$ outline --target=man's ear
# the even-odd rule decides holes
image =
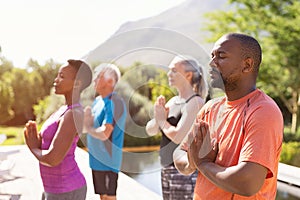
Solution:
[[[112,78],[108,78],[107,81],[108,84],[113,87],[114,85],[114,80]]]
[[[246,58],[244,61],[244,66],[242,71],[246,73],[251,72],[255,71],[254,70],[254,62],[252,58]]]

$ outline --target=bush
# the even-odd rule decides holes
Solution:
[[[124,147],[133,147],[150,146],[159,145],[161,140],[161,134],[158,134],[154,136],[145,138],[136,137],[126,134],[124,138]]]
[[[300,142],[300,135],[299,131],[296,133],[295,134],[287,131],[284,133],[284,142],[292,142],[290,141]]]
[[[7,138],[1,145],[20,145],[25,144],[25,142],[23,136],[23,126],[17,127],[12,127],[0,126],[0,133],[5,134]]]
[[[286,143],[283,143],[282,148],[282,150],[280,158],[280,162],[291,165],[295,166],[300,167],[300,142],[290,142]]]

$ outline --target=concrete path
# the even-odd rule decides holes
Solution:
[[[9,173],[0,176],[0,200],[40,200],[43,190],[42,184],[39,173],[39,169],[37,160],[33,156],[25,145],[21,145],[17,146],[0,146],[0,152],[12,151],[13,150],[16,152],[7,156],[7,160],[8,160],[14,164]],[[120,172],[119,178],[117,194],[118,200],[162,200],[162,197],[148,189],[128,176]],[[88,187],[88,191],[86,200],[100,200],[99,196],[94,194],[93,187],[91,171],[88,165],[88,153],[78,147],[75,153],[78,164],[85,176],[87,181]]]

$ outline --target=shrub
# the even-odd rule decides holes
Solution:
[[[282,148],[282,150],[280,158],[280,162],[291,165],[295,166],[300,167],[300,142],[290,142],[286,143],[283,143]]]

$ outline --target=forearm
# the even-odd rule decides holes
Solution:
[[[149,136],[153,136],[157,134],[159,131],[159,125],[157,124],[155,119],[153,119],[149,121],[146,126],[146,131]]]
[[[172,141],[177,144],[179,144],[182,140],[184,138],[179,138],[177,132],[176,127],[175,127],[171,125],[166,121],[160,124],[160,128],[165,135]]]
[[[88,134],[97,139],[104,141],[108,139],[110,137],[106,135],[105,132],[105,128],[103,127],[99,127],[95,129],[96,128],[91,127],[87,127],[87,130]]]
[[[173,142],[177,144],[181,143],[184,137],[179,134],[179,132],[176,127],[171,125],[170,123],[165,120],[160,120],[162,121],[157,121],[157,123],[159,127],[166,136],[167,137]]]
[[[180,144],[184,138],[186,134],[187,133],[181,130],[178,130],[178,127],[173,126],[167,122],[166,122],[162,128],[161,126],[161,129],[164,133],[170,140],[176,144]]]
[[[173,158],[176,169],[182,174],[185,175],[189,175],[193,173],[196,169],[197,168],[193,165],[191,163],[188,158],[187,152],[179,148],[178,148],[174,151]]]
[[[248,170],[244,167],[238,166],[240,165],[229,167],[224,167],[220,166],[215,163],[211,162],[203,162],[199,165],[197,165],[197,169],[208,179],[220,188],[229,192],[244,196],[249,196],[253,195],[258,192],[263,182],[261,181],[265,177],[259,177],[253,176],[253,173],[251,173],[251,170]],[[255,174],[258,176],[260,175]]]
[[[35,149],[30,149],[32,153],[40,163],[46,166],[53,167],[58,165],[61,161],[61,160],[56,159],[59,157],[55,156],[51,156],[51,155],[48,150],[42,150],[38,148],[33,148]]]

